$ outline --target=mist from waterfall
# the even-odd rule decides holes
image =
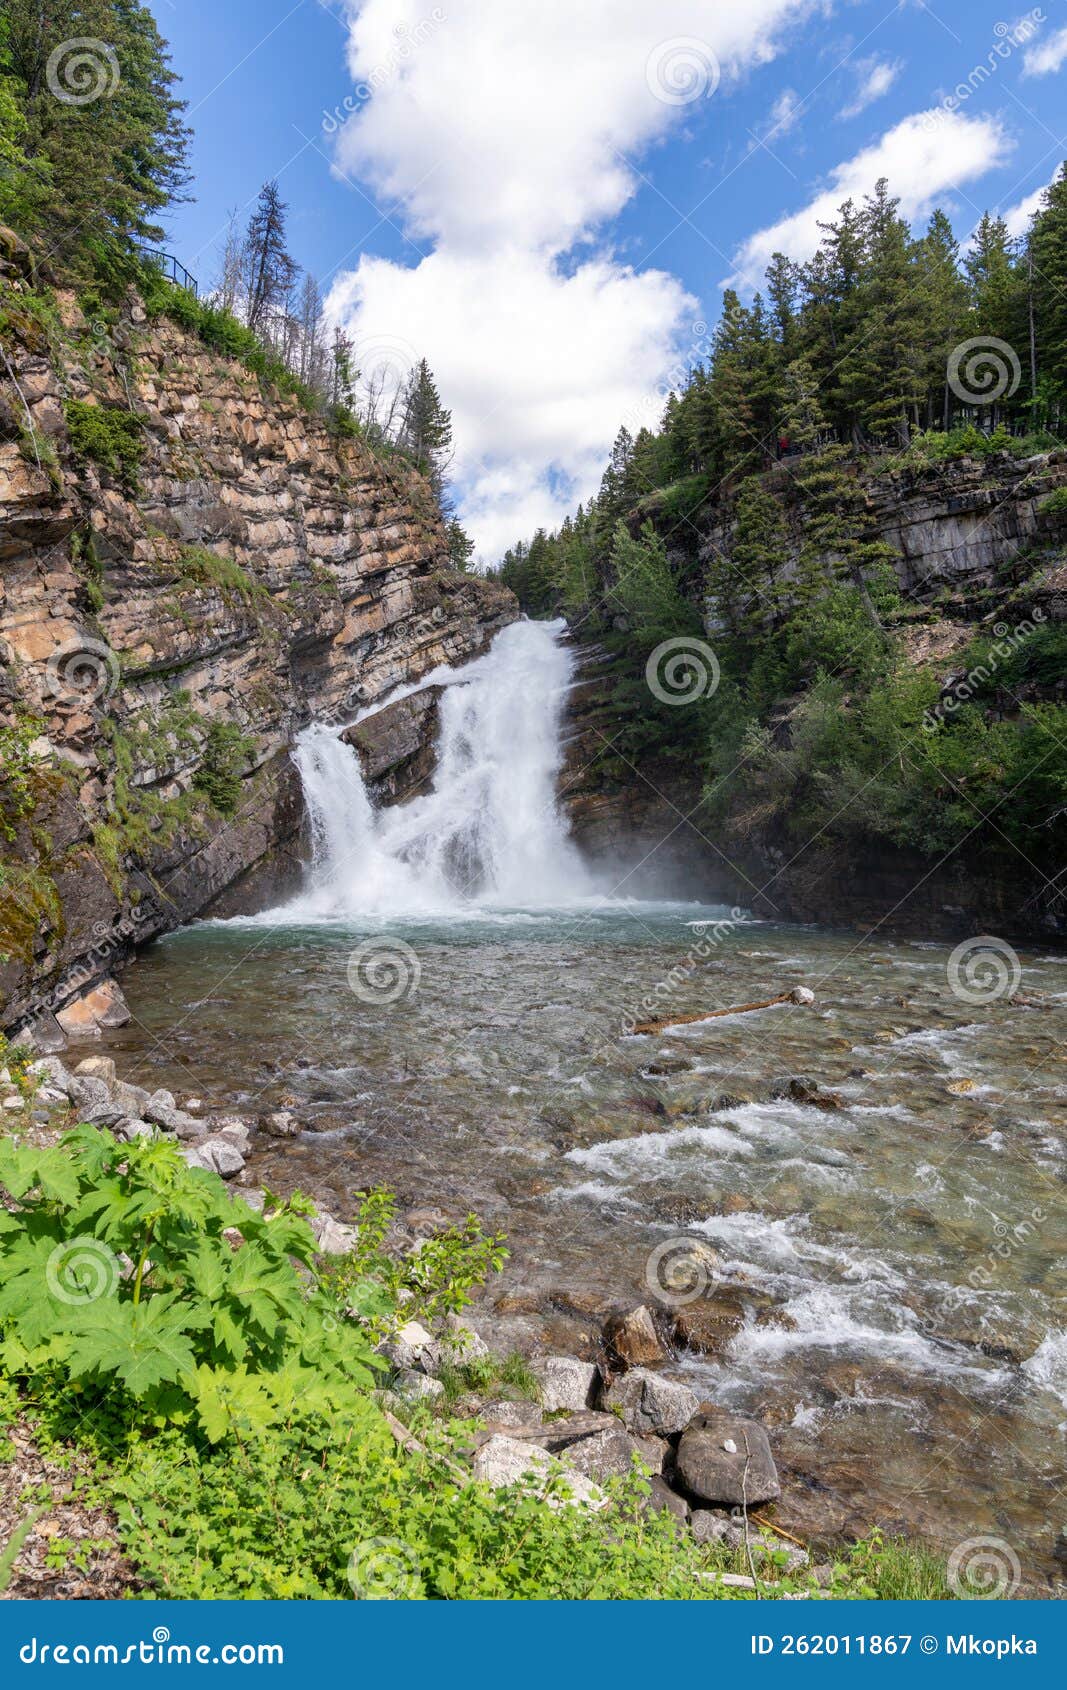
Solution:
[[[595,892],[591,879],[568,835],[555,790],[562,757],[561,725],[567,692],[574,678],[575,656],[561,639],[565,624],[522,621],[503,629],[486,655],[456,670],[438,671],[426,681],[443,682],[437,766],[431,791],[400,805],[376,809],[366,790],[357,753],[337,737],[337,728],[314,724],[301,735],[294,752],[310,820],[312,857],[306,888],[275,917],[294,921],[468,914],[484,909],[549,909],[577,903]]]

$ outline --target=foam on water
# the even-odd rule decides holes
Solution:
[[[1067,1409],[1067,1330],[1049,1332],[1036,1351],[1022,1365],[1022,1369],[1038,1388],[1048,1391],[1059,1399]]]

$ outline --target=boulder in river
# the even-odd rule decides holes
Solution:
[[[614,1313],[608,1317],[604,1327],[604,1339],[611,1353],[626,1367],[641,1367],[667,1360],[668,1352],[658,1334],[651,1312],[644,1304],[631,1310]]]
[[[758,1421],[721,1410],[713,1410],[695,1415],[684,1431],[676,1453],[676,1471],[679,1482],[690,1493],[706,1501],[725,1506],[755,1506],[778,1499],[780,1492],[779,1478],[765,1430]]]
[[[690,1388],[642,1368],[636,1368],[614,1381],[601,1399],[608,1410],[619,1410],[626,1428],[638,1435],[653,1434],[667,1436],[681,1431],[688,1426],[699,1407],[698,1399]]]
[[[131,1015],[120,988],[113,979],[108,977],[57,1012],[55,1019],[63,1033],[69,1037],[98,1037],[101,1029],[123,1026],[130,1021]]]

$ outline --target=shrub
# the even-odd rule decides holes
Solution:
[[[381,1188],[356,1195],[360,1202],[356,1217],[358,1244],[344,1256],[329,1259],[324,1269],[326,1283],[343,1299],[362,1282],[372,1279],[384,1287],[390,1305],[411,1304],[420,1310],[420,1318],[433,1321],[448,1313],[457,1313],[469,1304],[472,1289],[484,1282],[489,1274],[500,1271],[508,1255],[503,1236],[484,1233],[477,1217],[469,1213],[462,1225],[452,1226],[423,1241],[417,1252],[403,1256],[389,1254],[383,1246],[396,1217],[396,1197]]]
[[[71,448],[76,456],[91,459],[128,481],[133,481],[144,451],[144,442],[140,420],[133,412],[77,400],[67,400],[64,405]]]
[[[201,761],[193,780],[194,789],[204,794],[220,814],[229,818],[235,813],[242,788],[241,770],[255,744],[233,723],[213,722],[209,728]]]
[[[0,723],[0,836],[10,841],[15,838],[16,824],[35,809],[40,773],[40,763],[32,749],[33,742],[43,732],[44,724],[40,719],[19,713],[11,724]]]

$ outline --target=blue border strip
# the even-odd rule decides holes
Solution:
[[[156,1685],[193,1678],[255,1680],[306,1690],[310,1675],[331,1671],[344,1686],[371,1676],[435,1690],[468,1690],[480,1680],[545,1690],[546,1673],[554,1690],[633,1681],[643,1670],[652,1684],[678,1678],[687,1687],[716,1684],[724,1672],[743,1671],[750,1685],[833,1683],[865,1678],[982,1684],[1047,1680],[1067,1658],[1067,1617],[1062,1603],[1030,1601],[941,1602],[435,1603],[261,1602],[235,1600],[206,1602],[0,1602],[0,1685],[86,1681],[133,1682],[150,1676]]]

